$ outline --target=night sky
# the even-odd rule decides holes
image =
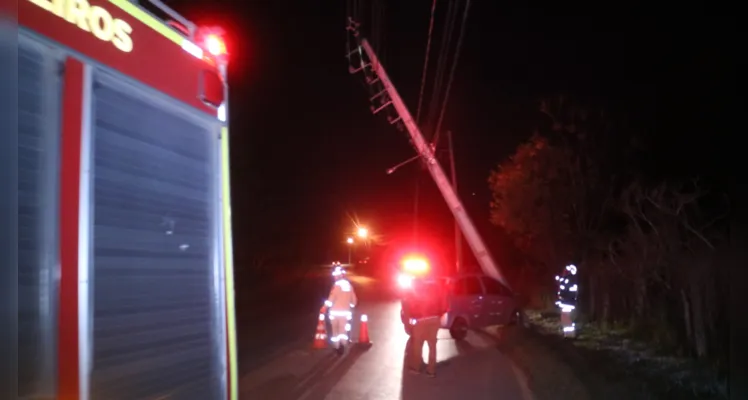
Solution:
[[[354,214],[388,243],[411,239],[416,176],[420,176],[419,233],[429,232],[429,243],[451,249],[453,245],[452,218],[428,174],[413,163],[388,176],[385,170],[415,155],[405,134],[388,125],[382,116],[372,116],[361,76],[350,75],[346,58],[345,1],[173,1],[167,2],[198,24],[219,24],[229,31],[232,165],[235,242],[238,263],[247,262],[254,254],[273,253],[278,264],[323,263],[346,257],[344,240]],[[563,93],[585,102],[627,113],[629,122],[653,141],[656,168],[684,173],[709,169],[716,175],[729,171],[729,160],[716,150],[725,143],[726,125],[714,125],[720,114],[728,114],[723,96],[734,83],[736,70],[729,62],[735,51],[727,42],[737,32],[734,18],[703,17],[690,10],[665,18],[633,16],[646,13],[635,9],[600,10],[578,7],[513,8],[496,1],[472,1],[466,35],[443,127],[453,131],[461,198],[496,254],[506,246],[499,233],[488,225],[488,173],[526,138],[541,118],[536,111],[541,96]],[[411,110],[415,115],[432,0],[379,1],[385,8],[381,45],[385,68]],[[441,37],[447,0],[438,2],[434,39]],[[435,42],[430,58],[435,66],[439,48]]]

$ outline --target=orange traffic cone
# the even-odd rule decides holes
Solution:
[[[359,333],[359,337],[358,344],[363,345],[372,345],[369,337],[368,324],[368,318],[365,314],[361,316],[361,323]]]
[[[327,339],[325,323],[325,315],[321,312],[319,315],[319,319],[318,324],[316,330],[313,346],[314,349],[323,349],[327,347]]]

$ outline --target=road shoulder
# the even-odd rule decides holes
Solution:
[[[525,327],[490,327],[485,331],[497,339],[499,350],[512,360],[515,364],[527,377],[528,385],[536,400],[555,399],[649,399],[669,398],[688,399],[722,399],[717,395],[695,394],[691,391],[677,390],[671,387],[664,391],[663,384],[664,377],[645,373],[640,365],[632,365],[610,350],[591,347],[584,339],[564,339],[559,333],[551,332],[534,318],[529,318]]]
[[[281,354],[277,354],[274,358],[260,367],[250,371],[241,377],[240,384],[241,398],[262,398],[285,399],[298,398],[310,382],[314,382],[316,375],[322,371],[326,371],[328,366],[333,365],[338,358],[331,349],[311,349],[307,341],[307,345],[298,345],[288,348],[284,348]]]

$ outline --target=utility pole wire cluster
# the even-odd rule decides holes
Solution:
[[[434,83],[431,93],[431,99],[429,113],[426,124],[422,124],[421,119],[425,88],[427,79],[437,0],[433,0],[432,5],[423,67],[415,123],[422,126],[433,126],[435,116],[447,61],[458,7],[454,1],[449,1],[445,24]],[[436,149],[438,142],[451,88],[458,62],[465,31],[470,4],[470,0],[466,0],[462,23],[452,66],[436,124],[432,136],[432,147]],[[414,241],[418,240],[419,183],[420,170],[417,170],[415,180],[414,207]],[[454,157],[450,132],[449,154],[452,175],[452,179],[456,191],[456,174],[454,164]],[[455,225],[457,268],[460,269],[460,237],[459,228]]]
[[[410,141],[419,155],[441,193],[450,210],[453,214],[481,268],[485,274],[509,287],[509,283],[492,257],[461,201],[454,188],[441,167],[435,153],[433,144],[426,140],[412,115],[397,91],[373,49],[366,39],[362,39],[356,30],[355,23],[353,28],[349,29],[358,42],[358,48],[349,53],[349,70],[350,74],[362,73],[367,84],[379,92],[369,100],[372,101],[372,112],[376,114],[385,109],[393,110],[398,116],[393,119],[387,119],[390,124],[398,124],[404,127],[410,137]],[[351,58],[357,54],[362,60],[356,61]]]
[[[429,106],[428,119],[431,131],[434,126],[434,122],[438,114],[439,102],[439,95],[442,91],[442,87],[444,82],[444,76],[446,68],[453,37],[454,27],[456,22],[457,12],[457,6],[456,1],[452,0],[448,4],[448,8],[446,18],[446,25],[442,39],[434,84]]]
[[[416,115],[416,123],[420,124],[421,119],[420,119],[426,82],[429,58],[433,32],[437,0],[433,0],[431,9],[431,13],[428,33],[427,38],[425,57],[423,67],[419,96]]]
[[[439,137],[443,120],[448,102],[451,89],[459,59],[462,45],[464,38],[467,25],[468,14],[470,8],[471,0],[466,0],[465,8],[463,12],[462,24],[461,25],[454,59],[447,84],[441,110],[435,131],[433,141],[434,145],[438,144]]]
[[[384,54],[386,31],[383,29],[385,25],[385,6],[384,0],[371,0],[368,5],[364,0],[346,0],[346,25],[350,25],[351,20],[356,23],[357,28],[364,27],[364,34],[368,37],[371,44],[379,54]],[[346,43],[348,53],[351,49],[350,35],[348,36]],[[380,59],[384,61],[384,56]]]
[[[350,74],[362,73],[370,92],[371,111],[374,115],[384,110],[389,113],[397,113],[394,117],[388,115],[388,122],[407,132],[418,155],[387,170],[388,175],[393,173],[397,168],[414,160],[421,160],[422,164],[430,173],[455,217],[455,251],[457,271],[461,270],[461,258],[462,230],[469,245],[484,272],[508,286],[506,280],[488,251],[466,212],[457,194],[457,186],[452,146],[451,131],[448,135],[452,181],[448,179],[439,165],[435,141],[427,141],[418,125],[418,119],[412,116],[387,75],[374,50],[367,40],[362,38],[358,30],[359,24],[349,17],[347,30],[357,43],[357,48],[348,51],[349,69]],[[466,0],[465,8],[455,58],[450,74],[439,120],[439,127],[442,122],[448,99],[465,33],[470,1]],[[440,59],[438,77],[442,77],[449,47],[450,35],[442,43],[442,51]],[[417,174],[414,207],[414,241],[418,236],[418,189]],[[424,74],[428,71],[428,61],[433,31],[433,17],[429,27]],[[451,25],[456,20],[457,6],[450,2],[449,19]],[[426,75],[421,78],[421,92],[419,98],[419,106],[423,107],[423,95]],[[432,95],[431,105],[438,104],[436,96]],[[435,1],[432,5],[432,18],[435,13]],[[441,84],[441,79],[437,79],[437,84]],[[451,34],[452,28],[447,30]]]

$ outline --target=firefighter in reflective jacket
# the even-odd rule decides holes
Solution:
[[[352,310],[357,304],[357,297],[351,284],[345,277],[344,270],[336,268],[333,274],[335,278],[335,282],[324,305],[329,309],[329,316],[331,324],[332,333],[330,338],[339,354],[343,354],[345,342],[350,342],[349,334],[351,329]]]
[[[576,312],[578,287],[577,272],[576,266],[572,265],[567,265],[561,275],[555,277],[558,287],[558,299],[556,303],[561,310],[561,323],[564,336],[575,336],[576,325],[574,321]]]

